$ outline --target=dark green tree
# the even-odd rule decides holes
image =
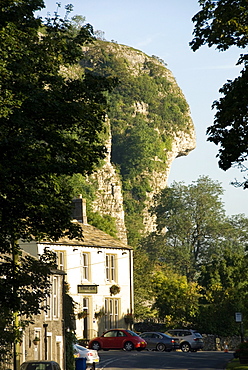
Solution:
[[[228,217],[222,229],[223,236],[221,241],[215,251],[201,268],[201,273],[198,280],[202,288],[202,296],[199,302],[200,304],[199,315],[197,319],[197,327],[203,332],[213,333],[221,335],[229,335],[233,333],[240,334],[240,329],[234,320],[235,312],[242,312],[245,326],[247,326],[247,310],[246,306],[247,296],[248,262],[246,254],[247,247],[248,227],[248,219],[242,215]]]
[[[57,16],[49,20],[46,26],[43,26],[43,34],[38,33],[42,21],[34,17],[34,11],[44,6],[43,1],[5,1],[2,7],[0,36],[1,42],[1,64],[0,77],[1,81],[0,134],[0,151],[1,155],[0,178],[0,246],[2,251],[8,250],[11,243],[19,239],[29,239],[31,235],[39,239],[45,235],[55,239],[68,230],[69,236],[77,235],[78,231],[70,224],[71,204],[71,188],[68,184],[66,177],[78,172],[83,174],[90,173],[104,155],[104,146],[99,135],[104,128],[105,108],[106,101],[103,92],[109,85],[106,79],[86,74],[81,78],[74,79],[62,76],[61,69],[76,65],[83,56],[81,46],[93,40],[91,25],[84,25],[75,37],[70,35],[70,23],[63,21]]]
[[[247,167],[246,162],[248,154],[248,68],[248,54],[243,54],[237,63],[244,65],[239,77],[231,81],[229,80],[219,91],[224,95],[219,100],[213,103],[213,108],[217,108],[213,125],[208,127],[207,132],[208,136],[208,140],[220,146],[218,155],[220,168],[226,170],[235,165],[241,168],[241,171],[246,171]],[[233,46],[241,48],[247,47],[248,41],[248,32],[247,28],[248,18],[248,5],[246,0],[200,0],[199,3],[202,8],[192,19],[195,24],[194,31],[194,37],[190,44],[191,48],[195,51],[206,43],[209,47],[216,45],[217,49],[224,51]],[[238,186],[243,186],[244,189],[248,188],[248,179],[244,176],[244,181],[234,183]]]
[[[153,280],[154,264],[149,258],[149,256],[141,247],[134,251],[134,305],[134,309],[136,321],[148,319],[156,316],[156,312],[152,308],[154,301],[153,286],[152,288]]]
[[[19,251],[18,240],[29,241],[33,238],[39,240],[45,237],[51,240],[56,240],[63,235],[81,238],[83,230],[71,222],[71,208],[72,188],[67,179],[75,173],[90,174],[105,155],[103,139],[106,105],[105,91],[112,85],[109,79],[93,75],[87,71],[79,76],[73,73],[83,55],[82,46],[94,40],[92,27],[88,24],[75,31],[67,18],[72,7],[66,6],[66,16],[64,20],[56,13],[44,23],[34,13],[44,7],[43,0],[3,0],[1,4],[0,21],[0,43],[1,47],[0,78],[1,91],[0,102],[0,253],[13,255],[13,263],[16,264]],[[16,297],[15,307],[6,297],[5,308],[11,312],[19,311],[21,303],[19,293]],[[32,264],[22,262],[32,275]],[[1,300],[4,300],[4,293],[8,294],[3,285]],[[1,285],[5,280],[5,275],[1,273]],[[34,306],[40,300],[34,295]],[[16,280],[22,277],[18,273]],[[10,282],[15,282],[14,277]],[[30,308],[30,314],[34,311]]]

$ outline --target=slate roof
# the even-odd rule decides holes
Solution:
[[[83,230],[83,240],[71,239],[65,237],[60,239],[56,242],[42,241],[41,244],[57,245],[72,246],[85,247],[106,248],[132,250],[133,248],[109,235],[93,226],[88,224],[80,224]]]

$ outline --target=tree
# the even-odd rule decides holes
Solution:
[[[157,312],[155,312],[152,308],[154,301],[153,286],[152,288],[154,263],[150,260],[148,255],[142,249],[141,247],[134,251],[134,292],[135,290],[134,299],[134,306],[135,318],[139,320],[144,320],[149,318],[156,317]]]
[[[248,219],[241,215],[237,215],[227,218],[223,231],[223,236],[216,252],[212,254],[209,260],[201,268],[201,272],[199,276],[198,282],[202,287],[202,296],[199,302],[199,311],[197,319],[197,326],[201,331],[221,335],[239,334],[239,328],[234,320],[235,312],[242,312],[244,317],[244,324],[247,325],[247,310],[246,306],[247,296],[248,262],[246,252],[247,248],[248,226]]]
[[[218,155],[219,159],[219,167],[226,170],[233,166],[238,165],[242,171],[247,170],[246,162],[248,154],[248,92],[248,55],[246,54],[240,57],[238,64],[243,64],[244,66],[239,77],[232,81],[228,81],[219,91],[224,95],[220,100],[213,103],[213,108],[216,108],[214,124],[207,128],[208,140],[220,146]],[[195,24],[194,31],[194,37],[190,44],[191,48],[195,51],[206,43],[209,47],[216,45],[217,49],[224,51],[234,45],[240,48],[245,48],[248,43],[248,32],[247,28],[248,18],[248,6],[246,0],[200,0],[199,3],[202,8],[192,19]],[[243,186],[244,189],[248,188],[248,179],[245,177],[243,183],[235,183],[239,186]]]
[[[198,180],[187,186],[183,183],[178,183],[174,182],[171,186],[163,190],[160,194],[156,196],[156,204],[152,211],[157,216],[157,232],[149,236],[144,246],[152,258],[175,267],[183,275],[187,276],[188,281],[194,281],[199,271],[201,265],[206,262],[218,243],[218,239],[222,235],[221,228],[223,224],[224,211],[222,202],[220,198],[223,192],[223,190],[219,183],[212,180],[206,176],[202,176]]]
[[[28,255],[23,256],[19,252],[19,258],[18,263],[14,263],[11,255],[1,255],[0,274],[0,360],[0,364],[6,360],[6,356],[11,350],[10,344],[22,340],[22,331],[28,323],[32,321],[32,316],[39,314],[46,309],[45,300],[50,293],[50,281],[51,269],[56,268],[56,259],[54,253],[46,250],[39,260]],[[18,328],[13,321],[13,313],[18,312],[20,319]]]
[[[187,186],[183,183],[174,183],[169,187],[163,190],[156,198],[156,202],[153,212],[157,217],[157,231],[147,237],[143,245],[143,253],[147,252],[151,261],[158,271],[153,277],[155,307],[166,321],[176,325],[188,323],[195,326],[203,332],[222,335],[228,335],[239,332],[234,320],[235,312],[239,311],[246,315],[247,285],[248,272],[247,258],[248,220],[244,215],[226,216],[223,207],[221,197],[223,190],[219,183],[212,180],[205,176],[201,176],[198,180]],[[190,300],[190,290],[192,290],[192,306]]]
[[[112,84],[112,80],[94,75],[87,71],[79,76],[74,73],[83,55],[82,46],[94,40],[92,27],[88,24],[82,27],[75,33],[68,19],[71,6],[67,7],[66,17],[63,21],[57,13],[43,24],[41,19],[35,17],[34,12],[44,7],[43,0],[3,0],[1,4],[0,25],[0,40],[1,50],[0,73],[1,94],[0,117],[0,253],[12,253],[14,264],[19,252],[18,240],[29,241],[34,238],[38,240],[44,238],[56,240],[63,235],[82,238],[82,229],[71,222],[71,208],[72,188],[67,179],[75,173],[87,174],[92,172],[101,159],[105,157],[105,151],[102,134],[104,130],[106,106],[105,92]],[[6,299],[6,309],[13,310],[12,304]],[[0,279],[5,279],[3,274]]]
[[[200,286],[196,283],[187,281],[186,277],[174,272],[170,268],[166,267],[157,271],[156,271],[153,277],[153,288],[155,299],[154,307],[158,310],[158,314],[159,318],[163,319],[168,327],[180,326],[181,327],[191,325],[194,321],[194,319],[198,312],[198,303],[200,295]]]
[[[93,40],[91,25],[85,25],[75,37],[70,36],[70,23],[61,20],[58,16],[49,20],[47,25],[43,28],[43,35],[38,32],[42,20],[34,18],[33,12],[44,6],[43,1],[28,2],[6,0],[2,8],[0,36],[2,52],[0,76],[2,88],[0,118],[0,152],[1,156],[0,179],[0,225],[1,250],[6,251],[13,240],[28,239],[32,236],[40,239],[45,235],[57,239],[66,231],[71,236],[79,234],[70,221],[71,207],[71,188],[67,182],[67,177],[78,172],[84,174],[92,172],[99,160],[104,157],[105,151],[104,146],[99,136],[104,127],[106,102],[103,91],[110,86],[106,79],[86,74],[80,78],[74,79],[62,76],[61,66],[69,67],[76,64],[83,57],[81,45]]]

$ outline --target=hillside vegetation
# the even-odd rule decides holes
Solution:
[[[172,148],[172,143],[178,131],[190,133],[193,127],[189,112],[189,107],[182,93],[172,75],[163,62],[156,57],[150,57],[139,51],[123,45],[98,40],[93,45],[85,47],[85,59],[80,63],[84,69],[105,77],[116,77],[117,84],[111,93],[108,93],[108,115],[112,138],[112,145],[111,162],[116,168],[121,178],[124,200],[125,219],[128,235],[128,243],[135,247],[138,243],[144,229],[143,214],[148,194],[151,190],[151,178],[157,173],[164,173],[167,167],[167,157]]]

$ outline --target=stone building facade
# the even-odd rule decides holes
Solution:
[[[49,306],[49,310],[33,317],[33,324],[30,324],[23,333],[23,340],[20,347],[20,363],[31,360],[41,360],[45,359],[50,360],[54,360],[60,364],[61,370],[65,369],[64,333],[63,306],[63,282],[65,274],[59,270],[53,270],[50,277],[51,281],[51,293],[49,297],[47,297],[47,302]]]

